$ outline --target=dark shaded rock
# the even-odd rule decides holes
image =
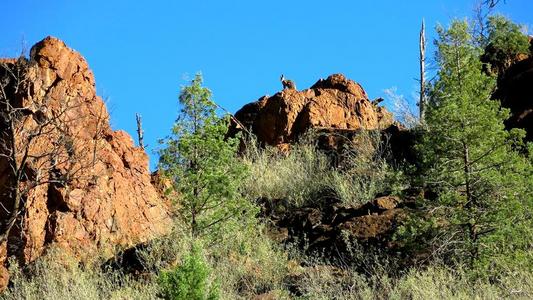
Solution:
[[[284,242],[295,243],[305,246],[311,252],[329,253],[334,256],[344,255],[347,239],[357,240],[358,243],[366,243],[374,245],[391,245],[390,240],[395,230],[405,217],[406,210],[398,197],[392,196],[382,196],[368,203],[358,206],[345,205],[338,203],[313,207],[292,208],[279,213],[272,209],[265,216],[273,222],[271,227],[274,235],[280,236],[278,232],[283,231]]]
[[[503,106],[511,109],[511,116],[506,122],[507,128],[521,128],[526,130],[527,134],[527,140],[533,141],[533,57],[531,56],[526,59],[516,62],[501,75],[498,81],[498,87],[493,97],[501,101]]]
[[[502,106],[510,109],[511,113],[511,117],[506,122],[507,128],[521,128],[526,130],[527,135],[526,139],[533,142],[533,57],[532,53],[533,45],[533,38],[529,36],[530,46],[530,51],[529,55],[525,54],[520,54],[513,60],[509,62],[498,62],[494,63],[498,75],[497,88],[493,95],[493,99],[501,101]],[[490,47],[484,50],[490,52]]]

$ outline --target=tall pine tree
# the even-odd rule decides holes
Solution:
[[[440,228],[447,236],[444,243],[439,248],[447,248],[452,257],[473,267],[493,264],[498,255],[530,251],[531,243],[525,235],[531,236],[531,223],[524,214],[533,207],[530,189],[532,166],[514,150],[520,146],[524,133],[519,130],[506,131],[503,122],[509,115],[508,110],[501,108],[498,101],[490,100],[496,80],[485,74],[480,61],[481,49],[477,48],[466,21],[454,21],[447,30],[439,26],[436,57],[439,67],[438,76],[431,88],[429,105],[426,116],[428,130],[420,147],[427,167],[426,179],[432,189],[439,192],[438,200],[432,204],[441,224]]]
[[[209,235],[215,238],[219,232],[235,222],[242,224],[242,220],[252,220],[255,215],[255,208],[250,202],[242,198],[239,189],[240,185],[247,173],[245,165],[237,157],[238,140],[234,138],[226,138],[229,122],[227,117],[220,118],[216,113],[217,106],[211,99],[211,94],[210,90],[202,86],[202,76],[198,73],[189,85],[183,88],[179,97],[181,110],[172,130],[172,135],[163,141],[165,147],[159,151],[160,157],[159,168],[172,183],[172,189],[177,196],[176,202],[180,215],[187,225],[193,238]]]

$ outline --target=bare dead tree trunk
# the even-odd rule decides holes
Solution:
[[[136,113],[137,134],[138,138],[138,144],[140,148],[144,150],[145,148],[143,138],[144,140],[144,132],[142,128],[142,118],[140,114]]]
[[[222,110],[229,115],[230,119],[239,127],[236,128],[239,128],[246,132],[247,134],[251,135],[252,133],[236,118],[233,114],[223,107],[217,103],[213,101],[213,102],[218,108]]]
[[[426,98],[426,84],[425,80],[426,76],[425,71],[425,54],[426,50],[425,29],[425,23],[423,19],[422,22],[419,40],[420,60],[420,90],[419,109],[419,113],[420,123],[423,124],[425,123]]]

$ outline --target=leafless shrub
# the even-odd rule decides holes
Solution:
[[[385,90],[385,93],[392,102],[392,111],[394,115],[396,120],[401,123],[408,128],[413,128],[419,125],[419,119],[417,115],[413,112],[410,106],[408,101],[401,95],[397,94],[397,88],[390,88]]]

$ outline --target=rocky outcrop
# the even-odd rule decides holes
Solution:
[[[0,262],[4,261],[7,256],[16,256],[23,264],[37,259],[50,245],[57,245],[83,260],[99,255],[110,256],[116,248],[127,247],[146,241],[169,230],[171,222],[166,206],[151,183],[147,154],[141,149],[136,147],[127,132],[111,130],[109,116],[101,98],[96,95],[94,78],[84,58],[56,38],[48,37],[32,47],[29,59],[5,60],[0,61],[0,73],[8,101],[14,106],[28,112],[20,118],[24,129],[16,141],[27,139],[23,132],[30,132],[54,116],[65,116],[68,120],[63,127],[52,128],[33,140],[28,150],[31,158],[26,166],[23,184],[29,185],[36,178],[47,178],[38,186],[32,187],[24,197],[19,214],[6,242],[0,244]],[[0,165],[1,204],[9,210],[13,203],[9,196],[9,164],[2,158]],[[63,159],[59,151],[57,160],[50,155],[42,155],[67,139],[72,146]],[[14,89],[17,74],[13,74],[13,70],[21,71],[25,82],[19,89]],[[52,179],[68,177],[75,168],[76,172],[66,183],[59,184]],[[1,216],[3,220],[7,220],[8,214],[4,211]],[[5,231],[7,225],[3,223],[0,229]],[[4,272],[0,263],[0,278]]]
[[[402,201],[396,196],[381,196],[368,203],[360,205],[348,205],[340,203],[333,199],[325,199],[321,205],[310,206],[299,208],[282,207],[286,202],[282,200],[262,199],[263,215],[268,217],[273,223],[270,233],[272,238],[281,242],[296,243],[305,243],[306,251],[331,252],[330,255],[341,254],[347,245],[347,240],[355,240],[359,243],[370,245],[380,245],[385,249],[392,246],[392,235],[397,227],[405,219],[410,207],[414,206],[414,201]]]
[[[526,130],[527,134],[527,140],[533,141],[533,55],[528,55],[522,54],[515,59],[508,67],[500,67],[501,71],[498,75],[498,80],[497,89],[492,98],[500,100],[503,106],[511,109],[511,117],[506,122],[507,128],[521,128]],[[533,38],[530,36],[530,49],[533,50]]]
[[[264,96],[255,102],[247,104],[236,113],[235,117],[239,120],[240,125],[234,125],[233,132],[239,127],[243,126],[255,134],[260,142],[282,148],[295,141],[310,129],[320,129],[327,128],[336,130],[353,131],[361,129],[381,129],[389,127],[393,122],[392,114],[368,99],[367,94],[359,84],[346,78],[340,74],[335,74],[320,80],[308,89],[301,91],[293,89],[286,89],[270,97]]]

